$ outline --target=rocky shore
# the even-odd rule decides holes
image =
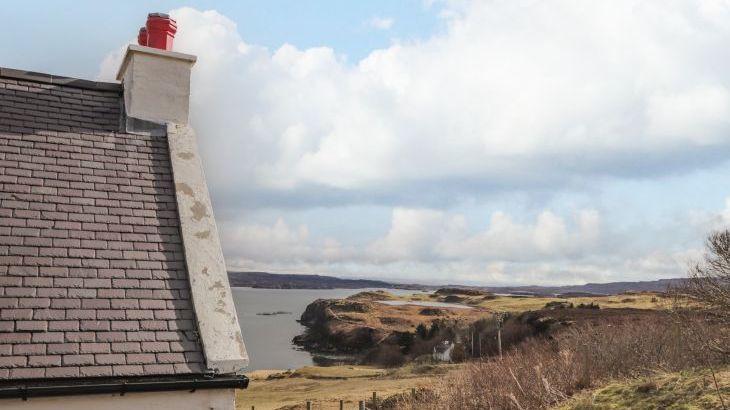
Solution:
[[[389,298],[389,293],[377,294],[365,292],[346,299],[319,299],[309,304],[300,319],[300,323],[306,327],[305,333],[294,338],[293,343],[312,353],[356,355],[362,357],[375,347],[384,344],[397,345],[399,339],[415,334],[418,325],[431,326],[435,322],[448,324],[452,326],[460,322],[467,323],[485,315],[483,309],[466,309],[405,305],[393,306],[380,303],[377,299],[384,300]]]

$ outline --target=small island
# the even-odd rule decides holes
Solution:
[[[261,316],[267,316],[286,315],[291,315],[292,313],[293,312],[283,311],[275,311],[273,312],[262,312],[256,313],[256,315]]]

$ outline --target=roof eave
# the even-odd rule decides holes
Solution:
[[[63,396],[95,394],[122,394],[136,392],[152,392],[212,389],[236,388],[243,389],[247,388],[249,380],[245,375],[226,375],[211,377],[204,375],[178,375],[180,376],[164,377],[144,376],[128,378],[79,378],[52,380],[45,379],[23,380],[14,380],[0,384],[0,399],[21,398],[25,400],[34,397]]]

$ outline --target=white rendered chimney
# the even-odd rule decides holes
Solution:
[[[138,40],[141,45],[129,45],[117,75],[117,79],[123,82],[125,111],[126,117],[159,123],[167,123],[188,124],[191,68],[197,60],[195,56],[172,51],[173,41],[177,27],[175,21],[165,14],[151,13],[148,17],[146,27],[141,28]]]

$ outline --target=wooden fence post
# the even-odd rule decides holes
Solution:
[[[365,408],[364,401],[359,401],[359,410],[365,410]]]
[[[340,400],[339,403],[339,408],[340,410],[344,410],[344,400]]]
[[[311,407],[311,403],[312,402],[308,401],[306,403],[306,408],[307,410],[311,410],[312,406]]]
[[[372,396],[372,404],[373,410],[377,410],[377,396],[375,391],[373,391]]]
[[[506,318],[506,313],[504,312],[498,312],[496,315],[497,334],[497,338],[498,350],[500,361],[502,358],[502,348],[501,331],[503,327],[504,322]]]

